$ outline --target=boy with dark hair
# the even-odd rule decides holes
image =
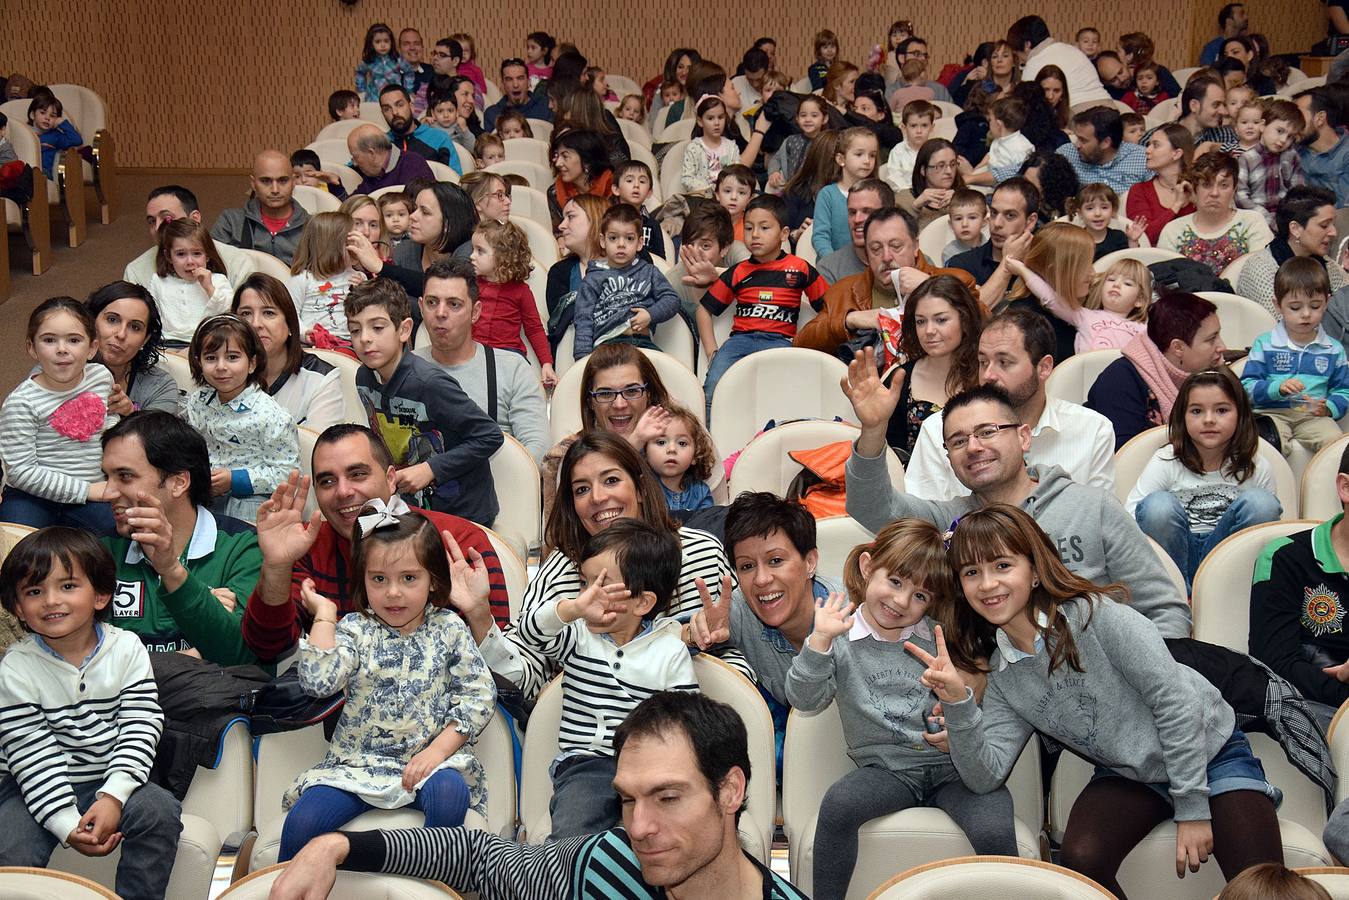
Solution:
[[[89,857],[103,856],[122,844],[115,885],[118,895],[133,900],[164,897],[182,828],[180,803],[162,788],[147,781],[164,724],[149,656],[136,635],[106,624],[117,583],[114,562],[95,537],[79,530],[54,526],[28,535],[11,550],[0,569],[0,601],[29,634],[11,646],[0,664],[0,824],[0,866],[46,867],[57,844],[64,844]]]
[[[918,99],[907,102],[903,108],[900,122],[905,139],[891,148],[886,163],[888,170],[887,181],[895,191],[909,190],[912,186],[912,177],[918,151],[931,135],[935,121],[940,115],[940,110],[928,100]]]
[[[696,314],[699,335],[710,362],[705,382],[708,420],[717,383],[734,363],[759,350],[793,346],[803,296],[818,314],[823,308],[823,297],[829,286],[812,265],[782,249],[788,232],[786,204],[780,197],[766,193],[751,200],[745,212],[745,233],[751,259],[727,269],[709,288]],[[713,327],[713,317],[724,313],[733,303],[736,308],[732,334],[719,349]]]
[[[601,221],[601,240],[605,253],[605,264],[595,264],[586,275],[576,295],[574,354],[577,360],[589,354],[598,344],[618,339],[648,349],[659,349],[651,338],[652,328],[678,313],[679,299],[663,274],[650,262],[638,257],[642,245],[642,218],[637,209],[626,203],[618,203],[606,211]]]
[[[339,121],[360,118],[360,96],[353,90],[341,89],[330,94],[327,102],[328,112],[332,121]]]
[[[680,638],[682,626],[677,620],[660,617],[678,592],[681,558],[676,534],[635,519],[620,519],[586,541],[579,567],[585,589],[578,597],[541,603],[520,619],[518,633],[522,640],[562,666],[562,708],[559,742],[562,752],[551,768],[554,791],[550,804],[553,840],[602,831],[617,824],[621,812],[612,784],[615,772],[614,732],[633,708],[659,690],[698,690],[688,649]]]
[[[1101,36],[1099,30],[1094,27],[1089,26],[1079,29],[1075,36],[1076,47],[1094,63],[1101,50]]]
[[[1298,139],[1306,125],[1302,112],[1294,102],[1286,99],[1275,99],[1265,103],[1264,127],[1259,144],[1243,152],[1238,159],[1239,167],[1236,191],[1236,203],[1239,207],[1259,211],[1269,226],[1274,227],[1276,209],[1290,188],[1305,183],[1297,146]]]
[[[500,428],[466,396],[454,378],[435,364],[411,353],[406,344],[413,327],[410,298],[401,286],[388,278],[377,278],[354,287],[346,297],[345,308],[354,350],[363,367],[357,374],[357,387],[374,431],[382,437],[398,465],[397,486],[399,492],[416,505],[452,514],[490,528],[499,510],[488,460],[504,442]]]
[[[645,209],[645,205],[653,190],[653,177],[650,167],[641,160],[629,159],[614,167],[612,192],[616,203],[625,203],[636,209],[641,214],[642,238],[641,258],[649,262],[652,254],[668,259],[666,251],[664,234],[659,224]]]
[[[680,298],[682,315],[691,328],[695,327],[697,309],[706,290],[718,277],[717,268],[735,265],[749,258],[749,252],[742,242],[735,240],[733,224],[728,213],[719,204],[703,203],[691,210],[685,218],[679,236],[678,259],[666,276]]]
[[[951,258],[959,254],[976,249],[982,245],[985,239],[984,234],[988,217],[988,202],[983,193],[971,188],[960,188],[953,193],[949,206],[949,220],[954,238],[943,248],[940,264],[945,266]]]
[[[347,193],[339,176],[335,173],[324,170],[320,158],[312,149],[302,148],[291,153],[290,160],[293,174],[296,184],[312,187],[331,193],[337,200],[345,200]]]
[[[726,210],[732,219],[735,238],[742,241],[744,237],[744,213],[758,186],[757,178],[749,167],[738,163],[722,168],[714,183],[714,200]]]

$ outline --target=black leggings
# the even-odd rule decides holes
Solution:
[[[1121,898],[1126,898],[1115,877],[1124,859],[1157,825],[1173,816],[1170,803],[1146,785],[1118,776],[1096,779],[1083,790],[1072,807],[1061,849],[1061,864],[1095,880]],[[1215,856],[1226,880],[1230,880],[1249,866],[1265,862],[1282,862],[1283,856],[1280,832],[1274,805],[1263,793],[1239,789],[1209,799]]]

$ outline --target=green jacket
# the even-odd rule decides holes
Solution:
[[[209,509],[199,506],[197,521],[183,561],[190,575],[178,590],[164,593],[158,574],[144,557],[139,545],[124,537],[103,538],[117,565],[117,586],[112,602],[111,623],[136,634],[151,652],[171,652],[195,647],[205,660],[225,666],[257,663],[257,658],[243,641],[241,627],[245,606],[258,581],[262,559],[255,532],[241,521],[213,515]],[[230,589],[237,599],[234,611],[229,611],[210,591],[218,586]]]

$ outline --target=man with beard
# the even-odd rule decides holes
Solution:
[[[389,84],[380,91],[380,106],[382,115],[389,126],[388,136],[391,143],[402,152],[413,152],[425,159],[449,165],[457,174],[462,174],[462,168],[452,140],[447,133],[419,121],[414,114],[410,95],[401,85]]]
[[[1045,395],[1045,381],[1053,368],[1054,333],[1042,315],[1014,308],[988,321],[979,337],[978,354],[981,384],[998,386],[1006,392],[1020,421],[1029,429],[1030,443],[1025,462],[1030,465],[1045,467],[1056,466],[1080,484],[1112,490],[1114,482],[1114,433],[1109,418],[1082,406]],[[942,412],[935,412],[924,421],[905,475],[905,490],[913,497],[945,501],[970,494],[969,488],[958,479],[944,446]]]
[[[1074,115],[1072,123],[1076,141],[1063,144],[1056,152],[1071,163],[1081,185],[1103,183],[1121,195],[1134,185],[1153,177],[1146,165],[1146,153],[1141,145],[1123,142],[1123,128],[1119,111],[1111,108],[1094,107]]]

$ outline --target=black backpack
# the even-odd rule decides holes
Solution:
[[[1216,275],[1205,264],[1186,258],[1180,258],[1153,263],[1149,267],[1154,283],[1154,292],[1159,296],[1163,294],[1176,292],[1195,293],[1206,291],[1233,293],[1233,288],[1228,281]]]

